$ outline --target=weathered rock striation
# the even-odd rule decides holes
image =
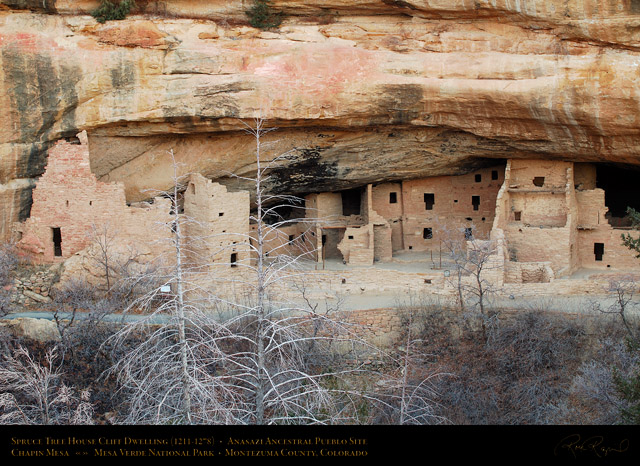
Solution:
[[[640,165],[640,0],[455,1],[445,0],[273,1],[286,18],[279,30],[264,31],[248,26],[245,12],[252,2],[201,1],[193,0],[137,1],[138,7],[126,20],[99,24],[88,14],[99,2],[62,0],[0,0],[0,236],[8,237],[11,224],[29,217],[32,188],[46,165],[47,151],[56,140],[87,130],[91,146],[91,170],[102,181],[123,182],[128,203],[150,198],[149,189],[167,189],[171,183],[170,148],[186,169],[240,188],[247,188],[228,174],[250,174],[254,166],[254,140],[243,132],[243,123],[260,116],[279,130],[269,134],[271,153],[291,151],[288,161],[273,172],[269,187],[272,191],[302,193],[336,190],[378,182],[462,173],[500,160],[526,158]]]

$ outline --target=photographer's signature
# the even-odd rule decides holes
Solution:
[[[629,447],[629,439],[622,440],[617,444],[605,444],[605,440],[603,436],[591,436],[585,439],[578,434],[574,434],[566,437],[560,441],[554,450],[554,455],[558,455],[566,451],[570,452],[575,458],[580,454],[586,453],[593,454],[600,458],[608,456],[615,453],[622,453],[627,451]]]

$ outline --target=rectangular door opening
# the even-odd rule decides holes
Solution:
[[[62,245],[61,228],[57,227],[53,227],[55,228],[52,228],[52,238],[54,249],[54,256],[57,257],[61,257],[62,255]]]
[[[594,250],[595,260],[598,261],[602,261],[604,252],[604,243],[594,243]]]
[[[424,197],[425,207],[426,210],[433,210],[433,206],[435,202],[435,197],[433,193],[424,193]]]
[[[472,202],[474,212],[479,210],[480,200],[480,196],[472,196]]]

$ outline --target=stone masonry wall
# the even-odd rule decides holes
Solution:
[[[170,220],[170,203],[168,199],[156,199],[139,207],[130,207],[126,204],[123,184],[98,182],[90,168],[89,151],[86,132],[78,134],[79,143],[60,140],[50,151],[46,171],[38,181],[33,192],[33,204],[30,218],[15,227],[21,236],[18,246],[37,262],[61,262],[89,246],[92,241],[92,230],[106,231],[123,243],[137,243],[148,247],[169,233],[165,227]]]

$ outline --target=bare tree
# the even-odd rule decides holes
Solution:
[[[596,311],[606,314],[618,316],[626,331],[628,337],[634,342],[640,343],[640,327],[637,321],[637,302],[635,296],[637,292],[638,284],[633,276],[628,275],[620,278],[610,280],[607,290],[608,294],[614,301],[607,306],[603,306],[601,302],[592,302],[591,307]]]
[[[179,171],[180,167],[172,151],[174,191],[165,194],[171,201],[171,223],[164,226],[171,234],[159,234],[169,242],[169,247],[157,246],[166,253],[160,256],[152,278],[158,285],[128,306],[147,312],[143,319],[128,324],[111,339],[115,347],[128,343],[132,347],[109,372],[118,376],[129,407],[124,423],[234,423],[239,409],[236,400],[237,396],[228,386],[225,376],[219,372],[219,362],[224,360],[224,351],[217,345],[229,335],[228,330],[189,299],[190,285],[186,277],[188,269],[185,261],[191,246],[184,233],[185,225],[192,220],[183,214],[179,204],[179,194],[184,188],[184,176]]]
[[[376,423],[393,424],[440,424],[447,423],[448,419],[438,412],[441,408],[437,400],[441,397],[438,386],[440,380],[452,376],[436,367],[434,356],[424,352],[425,341],[420,338],[421,328],[426,310],[422,303],[410,303],[398,304],[403,314],[403,322],[402,327],[404,334],[403,344],[397,347],[397,357],[393,359],[397,366],[396,371],[385,372],[377,383],[382,388],[380,392],[369,397],[377,407],[378,413]]]
[[[471,307],[478,310],[481,323],[483,338],[487,340],[487,328],[497,316],[489,310],[487,300],[495,291],[495,287],[492,281],[486,277],[496,266],[494,261],[499,253],[496,242],[490,239],[484,240],[476,237],[475,228],[471,226],[452,229],[443,228],[443,238],[442,243],[453,265],[456,280],[454,284],[457,292],[461,312],[465,310],[471,301]]]
[[[350,384],[336,382],[343,376],[360,370],[358,359],[349,368],[335,370],[323,364],[322,351],[337,351],[345,357],[362,342],[339,311],[318,312],[316,306],[302,297],[287,299],[290,292],[305,288],[305,259],[314,257],[302,250],[292,255],[287,247],[267,257],[268,238],[291,219],[278,218],[278,206],[291,205],[291,196],[266,195],[265,184],[270,168],[281,161],[283,156],[267,157],[263,150],[263,137],[269,130],[264,128],[262,120],[257,120],[246,129],[256,141],[256,176],[250,180],[255,187],[255,208],[251,218],[256,228],[244,244],[252,251],[251,258],[231,264],[211,260],[216,251],[198,247],[198,243],[208,241],[207,236],[196,237],[185,234],[185,227],[198,221],[184,215],[176,203],[183,179],[175,170],[171,230],[172,258],[166,272],[159,275],[161,286],[137,302],[136,307],[150,311],[143,320],[129,325],[115,338],[118,342],[140,337],[129,353],[113,368],[128,396],[129,414],[123,421],[130,423],[216,423],[235,424],[322,423],[352,422],[357,415],[356,403],[363,398],[348,388]],[[159,291],[167,287],[172,290],[168,295]],[[239,289],[239,295],[229,295],[232,289]]]
[[[103,287],[104,295],[108,297],[112,296],[125,303],[139,293],[143,293],[147,291],[145,287],[149,285],[145,279],[153,275],[151,269],[152,265],[141,260],[141,255],[131,243],[123,242],[117,229],[108,222],[100,225],[92,224],[90,230],[87,234],[89,241],[89,245],[86,250],[87,265],[91,273],[96,274],[104,283],[99,285]]]
[[[247,344],[247,350],[235,360],[235,376],[239,386],[244,387],[251,407],[251,413],[248,422],[256,424],[283,423],[330,423],[341,422],[354,414],[344,390],[334,391],[325,381],[335,379],[355,369],[340,371],[314,368],[309,363],[309,351],[319,354],[326,350],[348,351],[361,343],[339,311],[318,314],[317,308],[302,296],[297,299],[286,299],[286,290],[305,289],[305,262],[313,258],[313,249],[306,249],[297,254],[282,253],[268,258],[265,247],[267,239],[289,222],[305,220],[278,217],[277,210],[283,206],[299,206],[301,201],[292,196],[266,194],[269,171],[287,158],[289,153],[272,156],[265,154],[263,137],[272,129],[265,128],[263,119],[256,119],[251,126],[246,124],[246,131],[255,139],[256,161],[256,173],[251,182],[255,188],[255,212],[250,219],[257,225],[251,247],[255,261],[243,265],[250,273],[248,302],[242,306],[237,318],[227,321],[227,325]],[[276,215],[276,222],[267,222],[267,218]],[[334,403],[337,396],[343,399],[342,403]]]

